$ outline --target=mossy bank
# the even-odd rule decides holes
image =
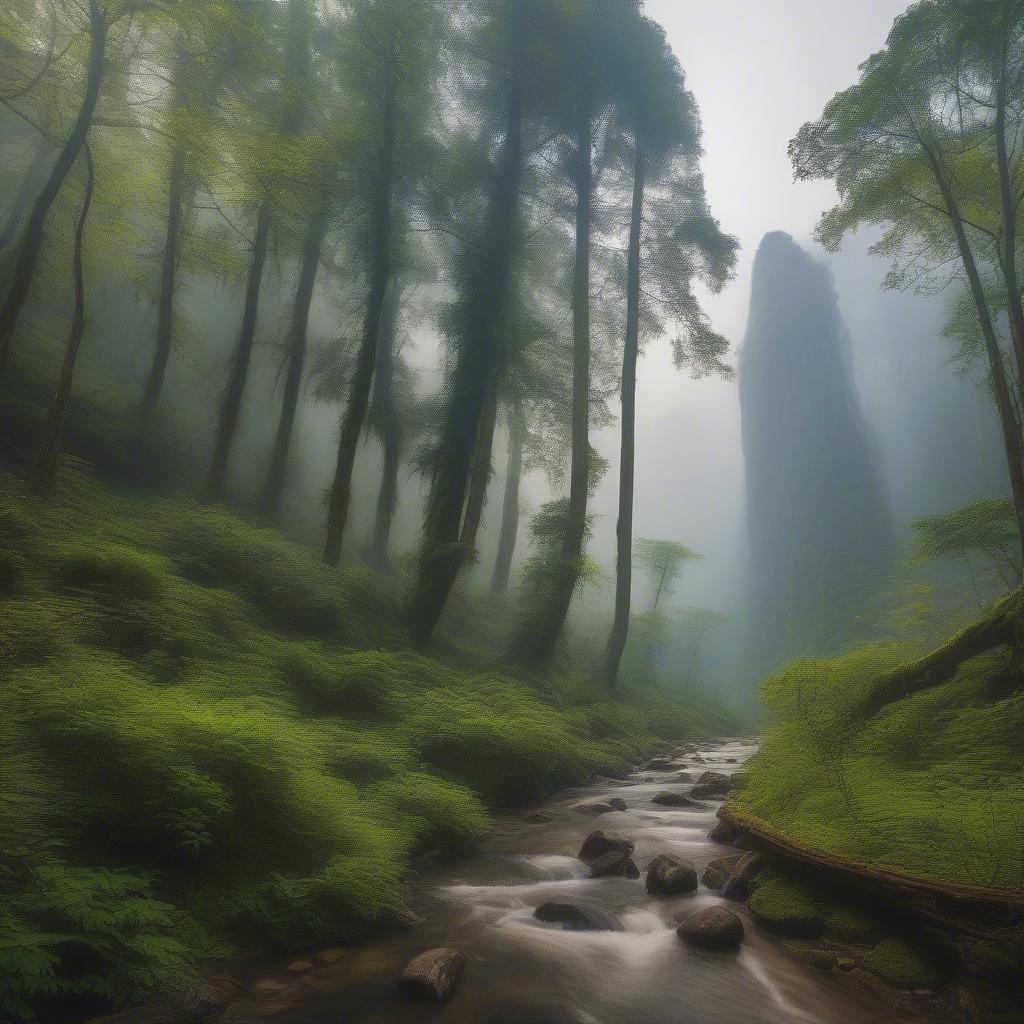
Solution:
[[[520,803],[601,772],[624,771],[663,735],[685,736],[732,730],[737,723],[710,703],[636,690],[613,702],[581,673],[533,675],[486,663],[450,644],[445,658],[426,657],[406,646],[399,624],[400,585],[355,564],[338,574],[277,532],[184,497],[144,497],[110,490],[82,476],[65,475],[56,493],[38,494],[5,475],[0,480],[0,661],[6,705],[0,728],[0,1018],[55,1021],[186,983],[200,966],[266,949],[342,940],[404,921],[409,861],[426,851],[466,849],[489,825],[488,807]]]

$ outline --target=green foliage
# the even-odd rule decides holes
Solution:
[[[735,806],[768,822],[776,829],[816,848],[927,878],[1011,889],[1024,889],[1021,822],[1024,814],[1024,757],[1017,737],[1024,724],[1024,695],[1016,684],[1010,652],[1001,648],[965,662],[950,681],[891,704],[865,722],[856,712],[877,677],[906,659],[907,652],[894,646],[856,649],[837,659],[794,662],[764,684],[763,693],[774,715],[758,755],[750,762],[746,785],[731,796]]]
[[[640,567],[649,577],[653,593],[652,612],[656,612],[662,598],[670,595],[686,561],[699,559],[703,557],[685,546],[673,541],[638,538],[635,543],[635,554]]]
[[[824,930],[824,921],[821,911],[809,893],[801,886],[785,878],[758,878],[756,888],[749,901],[750,909],[768,926],[788,935],[813,936]]]
[[[937,988],[941,981],[941,972],[932,960],[911,944],[896,938],[890,938],[881,942],[864,957],[863,967],[895,987],[909,990]]]
[[[55,500],[1,476],[0,535],[17,568],[0,597],[0,676],[6,697],[0,735],[0,970],[6,983],[0,1015],[46,1020],[52,1001],[71,993],[121,1003],[185,981],[200,961],[234,955],[239,934],[252,946],[336,941],[407,916],[405,877],[410,858],[424,850],[466,848],[488,827],[487,804],[514,803],[637,761],[652,742],[652,731],[688,736],[715,720],[716,710],[640,694],[629,704],[611,702],[583,677],[479,672],[419,655],[404,646],[384,582],[361,570],[330,574],[306,551],[274,532],[181,498],[137,499],[65,473]]]

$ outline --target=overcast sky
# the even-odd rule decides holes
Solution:
[[[647,0],[647,12],[664,26],[700,107],[704,131],[704,171],[711,207],[725,229],[739,238],[742,248],[736,281],[707,304],[717,328],[737,346],[745,329],[752,257],[763,234],[779,228],[808,243],[817,219],[834,197],[827,183],[794,183],[786,144],[805,121],[815,118],[833,94],[856,80],[858,64],[882,46],[894,18],[908,5],[898,0]],[[739,438],[739,410],[735,384],[706,381],[692,383],[673,370],[666,342],[650,344],[639,369],[636,535],[676,539],[707,555],[705,561],[691,568],[680,601],[733,610],[740,585],[745,538],[742,454]],[[608,565],[613,563],[616,465],[594,502],[602,517],[597,527],[594,554]],[[613,430],[596,439],[598,447],[617,464],[617,435]]]

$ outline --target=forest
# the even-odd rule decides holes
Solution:
[[[0,1022],[15,1024],[328,1024],[784,1024],[1020,1023],[1024,994],[1024,275],[1024,1],[884,0],[884,19],[826,0],[842,55],[831,62],[785,20],[814,16],[807,0],[755,4],[783,28],[759,41],[747,0],[707,11],[651,0],[5,0],[0,25]],[[771,151],[743,150],[759,99],[722,124],[701,116],[718,74],[777,63],[777,45],[799,94]],[[760,196],[721,178],[722,153],[743,163]],[[721,53],[700,34],[717,25],[736,49]],[[767,83],[761,116],[780,114]],[[772,184],[776,150],[787,181]]]

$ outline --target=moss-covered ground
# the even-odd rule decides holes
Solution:
[[[859,649],[834,660],[808,660],[794,663],[764,684],[763,694],[772,716],[761,747],[729,801],[732,807],[769,823],[776,831],[819,850],[933,880],[1014,890],[1024,889],[1024,690],[1008,649],[997,649],[966,662],[950,681],[891,704],[865,721],[856,711],[875,678],[907,658],[906,652],[887,647]]]
[[[624,770],[661,736],[693,736],[734,729],[737,723],[708,703],[639,691],[613,702],[582,673],[532,675],[451,651],[442,660],[411,651],[399,626],[400,586],[354,564],[339,574],[283,535],[187,497],[145,497],[111,490],[82,475],[64,473],[55,493],[36,492],[10,476],[0,475],[0,850],[0,1018],[55,1020],[64,999],[86,1006],[129,1001],[186,978],[201,964],[269,948],[339,940],[404,919],[409,861],[423,851],[464,849],[488,827],[488,807],[520,803],[601,772]]]

